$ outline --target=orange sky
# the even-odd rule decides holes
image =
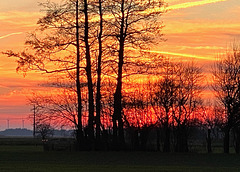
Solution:
[[[169,12],[162,17],[165,27],[163,30],[164,37],[168,41],[160,43],[158,47],[153,47],[152,51],[161,53],[170,57],[181,57],[185,59],[196,59],[200,64],[204,64],[205,70],[207,72],[217,53],[224,53],[227,46],[235,40],[239,40],[240,36],[240,24],[239,20],[240,14],[240,0],[167,0]],[[0,65],[0,130],[7,128],[7,119],[16,118],[25,118],[31,113],[26,101],[26,96],[33,91],[30,90],[41,88],[37,85],[44,80],[43,76],[34,72],[30,73],[24,78],[21,74],[17,74],[15,70],[17,64],[14,59],[10,59],[3,55],[0,55],[1,62]],[[15,0],[14,3],[9,1],[0,1],[0,51],[4,51],[10,49],[17,51],[23,49],[26,33],[35,29],[37,20],[42,14],[38,5],[39,0]],[[18,120],[14,125],[10,120],[10,127],[22,127],[22,121]],[[30,121],[25,120],[25,127],[31,128]]]

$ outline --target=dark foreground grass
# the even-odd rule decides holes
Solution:
[[[235,154],[198,154],[194,153],[180,154],[173,153],[167,154],[156,152],[43,152],[42,147],[40,146],[0,146],[0,172],[56,172],[97,171],[102,171],[106,172],[111,171],[115,172],[136,171],[207,171],[240,171],[240,156]]]

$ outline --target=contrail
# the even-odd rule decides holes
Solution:
[[[201,55],[203,56],[191,54],[180,53],[168,52],[164,51],[152,50],[141,50],[145,52],[160,54],[165,55],[167,55],[181,57],[193,58],[205,60],[210,60],[212,61],[217,60],[215,58],[208,56]],[[138,51],[138,49],[131,48],[127,48],[130,50],[134,50]]]
[[[169,10],[181,9],[193,7],[202,5],[214,3],[228,1],[226,0],[201,0],[203,1],[189,2],[184,3],[173,5],[168,7]]]
[[[14,35],[18,35],[24,33],[22,32],[15,32],[17,33],[12,33],[2,36],[0,36],[0,40],[11,36]]]
[[[202,56],[190,54],[177,53],[171,52],[156,51],[152,51],[150,52],[156,53],[168,55],[176,56],[183,57],[194,58],[206,60],[216,60],[214,58],[207,56]]]
[[[146,10],[143,12],[141,13],[146,13],[161,11],[166,11],[164,10],[168,11],[169,9],[169,11],[178,9],[182,9],[198,6],[214,3],[227,1],[229,0],[203,0],[199,1],[191,2],[182,3],[174,5],[172,5],[165,7],[156,8],[148,10]]]

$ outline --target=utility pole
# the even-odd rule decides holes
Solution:
[[[24,119],[22,119],[22,129],[24,129]]]
[[[33,136],[35,139],[36,131],[36,108],[34,104],[33,113]]]
[[[11,120],[7,119],[7,129],[9,129],[9,125],[10,121]]]

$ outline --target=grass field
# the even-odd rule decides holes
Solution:
[[[41,146],[21,145],[10,145],[12,146],[4,145],[0,145],[0,172],[56,172],[97,171],[102,171],[106,172],[111,171],[117,172],[134,171],[203,171],[240,171],[240,155],[232,154],[200,154],[194,153],[178,154],[174,153],[166,154],[158,152],[53,152],[55,151],[48,152],[44,152]]]

